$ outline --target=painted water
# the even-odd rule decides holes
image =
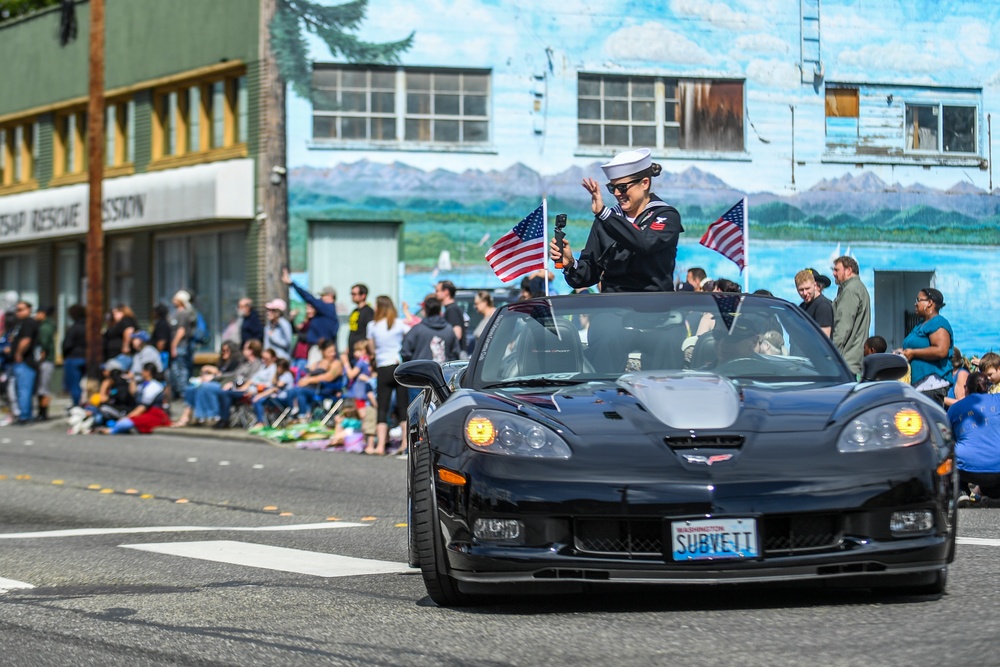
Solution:
[[[828,244],[813,242],[782,242],[751,241],[749,273],[749,290],[766,289],[779,297],[799,304],[793,278],[797,271],[809,266],[832,278],[832,259],[848,253],[859,262],[862,282],[873,292],[875,271],[933,271],[935,276],[934,286],[943,292],[947,305],[941,313],[950,321],[955,333],[955,344],[968,356],[1000,348],[1000,325],[993,304],[983,303],[988,291],[985,286],[1000,284],[1000,267],[995,248],[978,250],[967,246],[906,245],[902,244]],[[402,281],[402,299],[415,308],[430,291],[438,280],[450,280],[460,287],[504,287],[483,260],[481,267],[454,267],[449,271],[407,272]],[[724,277],[743,283],[739,271],[732,262],[692,241],[684,241],[678,247],[677,276],[685,276],[688,268],[700,266],[713,278]],[[549,290],[559,295],[571,291],[559,271]],[[835,285],[825,292],[832,300],[836,294]],[[516,280],[508,285],[518,285]]]

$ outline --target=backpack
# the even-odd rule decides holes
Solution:
[[[190,341],[193,346],[202,346],[212,341],[207,328],[207,323],[200,311],[196,313],[196,320],[190,337]]]

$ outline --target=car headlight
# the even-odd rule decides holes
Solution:
[[[569,447],[554,431],[522,416],[502,412],[485,410],[474,410],[466,419],[464,434],[466,443],[472,449],[485,453],[535,458],[553,458],[568,459],[572,453]]]
[[[838,450],[845,453],[881,450],[898,447],[906,447],[925,441],[929,435],[928,428],[922,415],[912,404],[892,404],[871,409],[852,419],[842,431],[838,440]]]

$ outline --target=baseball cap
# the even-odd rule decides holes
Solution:
[[[144,343],[150,342],[150,334],[143,330],[136,330],[132,335],[132,339],[140,339]]]
[[[283,312],[287,309],[287,305],[286,301],[280,298],[275,298],[265,304],[265,308],[269,310],[275,310]]]
[[[328,285],[323,287],[320,291],[320,296],[332,295],[336,299],[336,290],[331,286]]]

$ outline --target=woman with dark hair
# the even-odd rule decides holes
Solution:
[[[109,360],[121,354],[129,355],[131,351],[131,337],[138,325],[133,311],[129,306],[119,303],[112,307],[108,325],[103,335],[104,341],[104,360]]]
[[[981,372],[971,372],[966,382],[966,397],[958,401],[948,409],[948,417],[956,439],[955,454],[956,466],[959,471],[959,480],[963,492],[959,500],[960,505],[973,503],[986,506],[990,499],[1000,499],[1000,425],[997,421],[997,415],[1000,410],[1000,394],[989,394],[990,380]],[[969,488],[969,494],[963,491],[967,484]]]
[[[489,290],[479,290],[475,295],[473,301],[473,305],[480,319],[474,329],[469,348],[467,351],[470,355],[476,342],[482,334],[486,325],[492,316],[496,309],[492,295]]]
[[[366,454],[384,455],[388,437],[389,426],[388,421],[390,405],[395,392],[395,415],[402,428],[402,443],[401,451],[405,451],[406,443],[407,391],[396,382],[394,372],[401,360],[401,351],[403,336],[411,329],[398,318],[396,309],[390,297],[385,295],[379,295],[376,300],[375,318],[367,327],[367,336],[374,354],[377,382],[376,390],[377,406],[377,424],[376,428],[377,442],[374,447],[365,449]]]
[[[86,369],[86,308],[79,304],[73,304],[68,310],[68,315],[72,322],[66,333],[62,343],[63,366],[64,372],[63,382],[65,390],[70,394],[72,406],[80,406],[83,391],[81,385]]]
[[[208,413],[201,410],[195,411],[198,404],[198,396],[210,382],[220,383],[233,374],[243,361],[239,345],[233,341],[226,340],[220,345],[219,360],[218,365],[207,364],[202,366],[198,383],[190,383],[184,391],[184,399],[186,404],[181,416],[172,426],[181,427],[189,425],[193,421],[200,423],[213,417],[214,413]]]
[[[945,305],[942,293],[935,289],[927,287],[919,291],[915,303],[915,313],[923,319],[903,340],[903,348],[895,352],[907,358],[910,364],[911,374],[910,384],[943,407],[952,371],[951,360],[954,338],[950,323],[939,312]]]
[[[150,341],[160,353],[161,357],[161,368],[166,369],[169,364],[169,349],[171,338],[171,332],[169,320],[169,309],[164,303],[158,303],[153,309],[153,324]]]
[[[608,180],[606,187],[618,203],[612,208],[604,206],[599,182],[590,178],[584,178],[582,184],[591,196],[591,209],[595,217],[586,243],[578,258],[574,258],[569,242],[564,239],[561,247],[552,239],[549,246],[551,259],[562,264],[567,282],[573,289],[599,284],[602,292],[673,291],[673,278],[679,234],[683,231],[679,212],[651,192],[651,180],[662,172],[662,166],[651,161],[651,150],[644,148],[621,153],[601,167]]]

